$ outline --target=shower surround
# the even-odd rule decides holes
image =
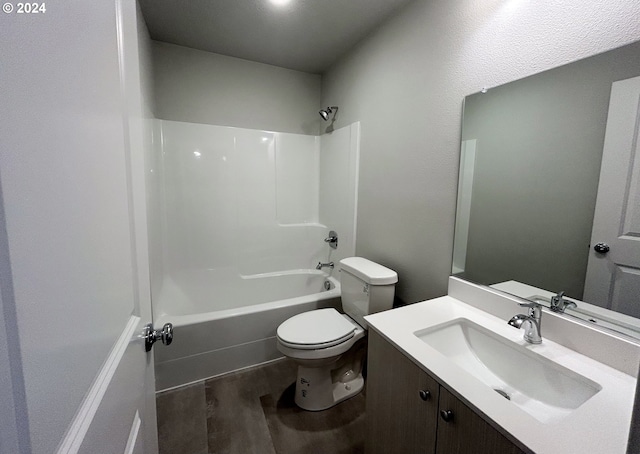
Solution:
[[[340,294],[337,270],[326,273],[315,269],[317,262],[337,261],[355,254],[355,242],[359,139],[359,123],[353,124],[322,136],[313,136],[159,120],[156,124],[156,155],[149,176],[149,218],[154,221],[150,234],[152,261],[152,295],[155,324],[174,323],[175,341],[170,347],[155,349],[157,390],[165,389],[281,357],[276,348],[275,330],[282,321],[297,313],[322,307],[340,307]],[[323,241],[331,229],[339,234],[339,247],[334,251]],[[324,290],[325,280],[330,282],[331,290]]]

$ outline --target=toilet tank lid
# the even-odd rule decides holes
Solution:
[[[340,262],[342,271],[344,270],[366,282],[372,285],[387,285],[396,283],[398,280],[397,272],[362,257],[350,257],[341,260]]]

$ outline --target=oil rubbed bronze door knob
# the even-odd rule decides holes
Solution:
[[[431,394],[429,390],[420,390],[419,393],[420,398],[424,401],[428,400],[430,398]]]

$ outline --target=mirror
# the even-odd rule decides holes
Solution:
[[[640,72],[640,46],[638,42],[466,97],[463,119],[460,174],[452,275],[549,305],[552,296],[562,291],[578,307],[565,309],[566,314],[640,339],[640,174],[639,128]]]

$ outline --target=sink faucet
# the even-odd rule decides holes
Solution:
[[[559,313],[564,313],[566,308],[575,308],[577,307],[576,303],[572,301],[568,301],[563,298],[565,292],[561,291],[556,295],[551,298],[550,303],[550,307],[551,311]]]
[[[334,263],[332,262],[325,263],[319,262],[318,263],[316,267],[317,270],[320,270],[324,267],[328,267],[332,269],[334,268]]]
[[[539,344],[542,342],[541,333],[541,305],[537,303],[532,302],[530,303],[518,303],[523,307],[529,307],[529,315],[518,314],[513,317],[506,323],[517,328],[524,328],[525,331],[523,337],[527,342],[534,344]]]

